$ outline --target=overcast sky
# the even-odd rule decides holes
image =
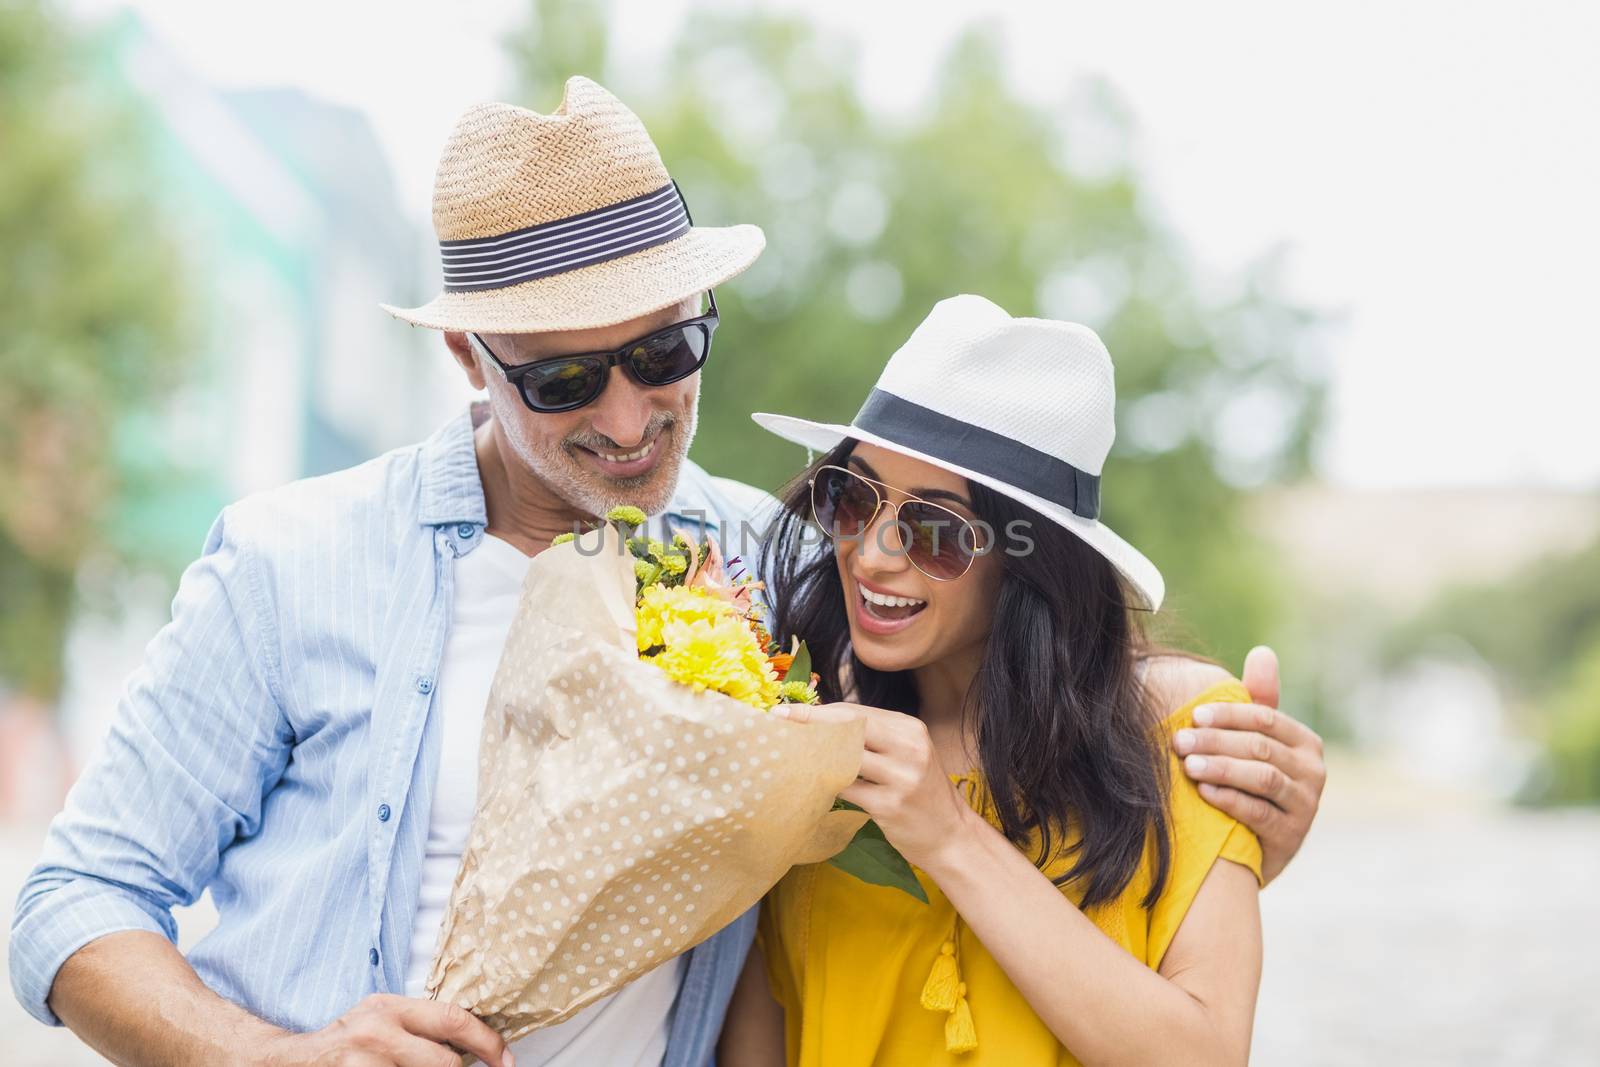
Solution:
[[[1287,245],[1291,294],[1338,317],[1330,338],[1335,416],[1318,466],[1330,480],[1358,486],[1516,485],[1600,488],[1599,201],[1600,3],[1387,2],[1317,5],[1245,0],[1192,3],[863,3],[859,0],[767,0],[766,6],[796,8],[860,40],[862,85],[873,103],[892,110],[914,105],[942,48],[982,8],[1005,20],[1019,88],[1044,100],[1058,97],[1079,77],[1105,76],[1130,103],[1137,125],[1136,153],[1165,216],[1203,269],[1229,273],[1271,248]],[[436,155],[455,115],[470,102],[503,96],[510,79],[497,39],[526,9],[522,2],[393,0],[383,5],[280,0],[267,8],[170,0],[132,3],[180,58],[206,79],[225,86],[290,85],[367,112],[392,158],[406,209],[425,227]],[[683,0],[617,0],[620,49],[647,51],[685,17]],[[74,0],[92,14],[118,6],[110,0]],[[516,101],[546,111],[556,101]]]

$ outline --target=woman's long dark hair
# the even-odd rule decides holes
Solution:
[[[1155,847],[1154,879],[1143,904],[1151,907],[1164,886],[1170,864],[1167,805],[1168,765],[1167,746],[1134,668],[1137,659],[1152,652],[1132,611],[1120,576],[1103,556],[1054,522],[978,483],[968,482],[974,513],[995,533],[1004,573],[981,666],[963,705],[965,715],[974,716],[980,767],[1004,835],[1021,849],[1037,831],[1041,848],[1034,862],[1043,868],[1063,847],[1070,828],[1078,832],[1070,867],[1054,881],[1082,884],[1084,907],[1114,899],[1131,883],[1148,841]],[[797,477],[782,493],[782,512],[763,545],[763,571],[773,608],[772,631],[785,646],[793,635],[807,642],[824,701],[849,700],[917,715],[917,693],[909,672],[880,672],[863,665],[850,648],[847,602],[831,547],[803,534],[810,515],[809,479],[822,464],[843,465],[855,443],[846,441]],[[1008,554],[1006,533],[1017,519],[1033,547],[1018,539]]]

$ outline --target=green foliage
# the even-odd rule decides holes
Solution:
[[[96,84],[90,49],[38,0],[19,0],[0,8],[0,135],[5,161],[0,168],[0,244],[8,261],[0,277],[0,549],[0,576],[7,594],[0,618],[0,679],[48,701],[60,689],[64,637],[75,597],[74,575],[84,559],[113,550],[110,524],[139,462],[123,448],[124,429],[170,389],[184,347],[177,256],[169,231],[141,188],[142,131],[115,95]]]
[[[802,640],[797,646],[785,678],[808,684],[812,673],[812,666],[808,648]]]
[[[1548,781],[1540,800],[1556,803],[1600,802],[1600,631],[1591,635],[1590,643],[1575,663],[1565,683],[1549,701],[1549,725],[1546,743]]]
[[[1237,295],[1215,306],[1202,300],[1175,241],[1151,218],[1137,174],[1118,162],[1088,175],[1072,168],[1074,124],[1088,124],[1113,141],[1128,136],[1113,96],[1097,85],[1054,108],[1021,101],[1006,82],[1001,44],[983,29],[967,32],[948,55],[926,107],[908,120],[870,112],[857,94],[848,45],[792,18],[696,11],[655,60],[606,65],[604,6],[539,0],[529,24],[510,41],[526,105],[551,110],[567,74],[588,73],[630,101],[647,124],[700,224],[758,223],[769,236],[763,259],[719,294],[725,324],[703,390],[695,457],[714,471],[773,489],[799,469],[805,456],[794,446],[756,430],[746,416],[754,409],[848,422],[886,360],[938,300],[962,291],[984,294],[1015,314],[1087,319],[1102,333],[1117,363],[1120,437],[1105,475],[1106,520],[1156,561],[1168,579],[1173,611],[1164,611],[1156,632],[1217,653],[1237,671],[1248,646],[1272,637],[1281,602],[1270,554],[1240,523],[1241,490],[1222,476],[1250,482],[1300,473],[1323,395],[1306,355],[1308,317],[1273,296],[1271,269],[1244,280]]]
[[[830,864],[864,882],[899,889],[927,905],[928,898],[909,863],[887,840],[880,827],[869,818],[842,851],[829,859]],[[832,810],[864,810],[850,802],[836,797]]]
[[[827,862],[866,883],[899,889],[926,904],[927,897],[908,862],[887,840],[876,823],[869,820],[861,828],[845,849]]]

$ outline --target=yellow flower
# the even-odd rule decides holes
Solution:
[[[664,630],[664,651],[648,659],[675,680],[698,691],[709,690],[723,693],[763,711],[777,703],[780,685],[777,677],[750,628],[737,616],[725,614],[718,618],[668,622]]]
[[[665,643],[664,631],[669,624],[699,621],[713,621],[732,616],[732,609],[727,601],[698,589],[657,586],[652,585],[644,590],[637,608],[637,647],[641,652]]]

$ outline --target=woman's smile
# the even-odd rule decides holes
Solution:
[[[885,636],[901,632],[912,624],[927,605],[927,600],[896,594],[855,577],[855,610],[857,623],[869,633]]]

